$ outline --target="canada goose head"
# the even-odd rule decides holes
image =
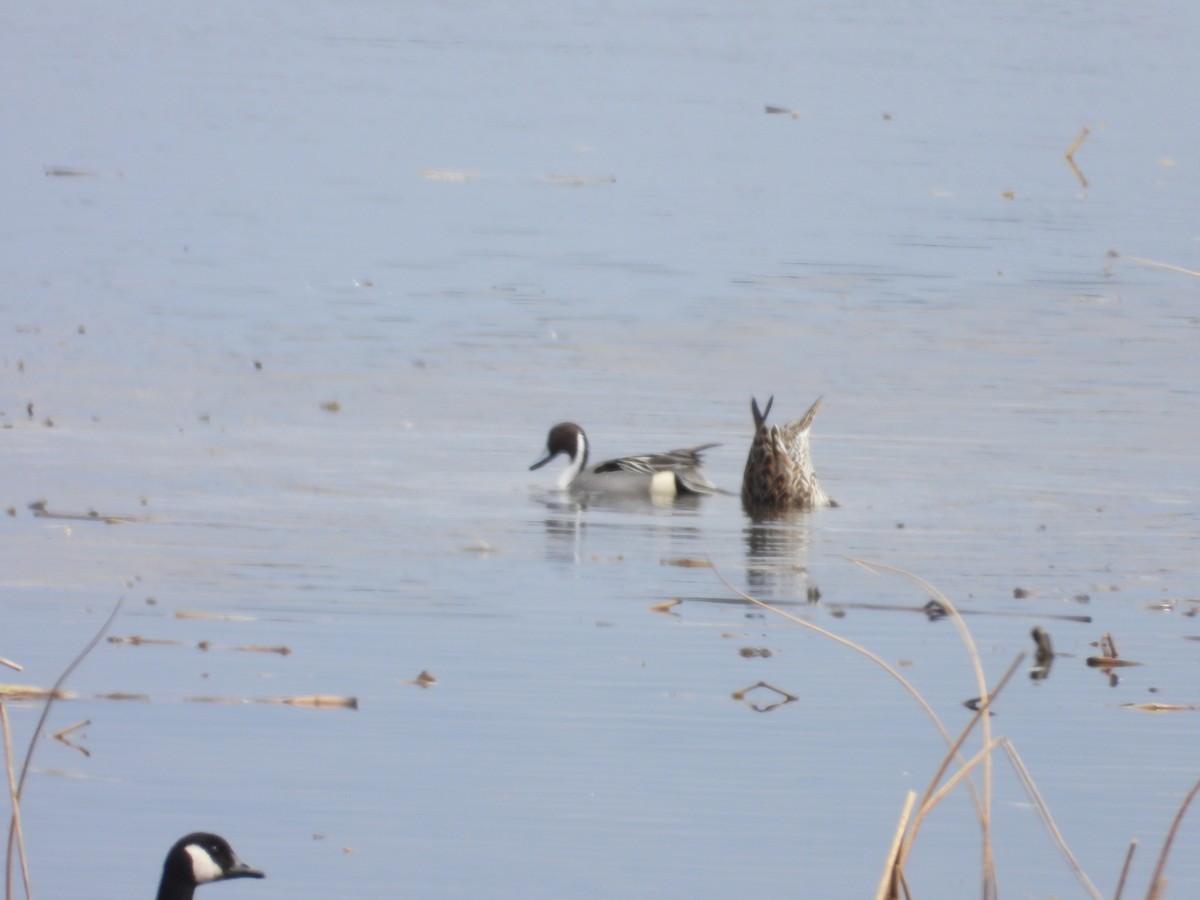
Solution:
[[[157,896],[159,900],[191,900],[197,886],[211,882],[236,878],[265,878],[264,873],[249,866],[240,859],[227,841],[219,835],[202,832],[195,832],[180,839],[172,846],[165,859],[162,878]]]

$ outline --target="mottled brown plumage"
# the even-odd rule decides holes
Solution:
[[[767,426],[766,420],[773,402],[773,396],[760,413],[756,400],[752,399],[755,433],[745,467],[741,494],[744,507],[752,514],[777,511],[798,510],[835,505],[821,488],[811,463],[809,433],[812,421],[820,405],[820,397],[801,418],[781,426]]]

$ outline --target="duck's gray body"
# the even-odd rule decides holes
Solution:
[[[540,468],[560,454],[566,454],[570,463],[558,479],[557,487],[576,493],[633,496],[671,497],[683,494],[701,495],[719,493],[720,489],[701,472],[702,452],[718,445],[710,444],[658,453],[635,455],[607,460],[588,468],[588,441],[583,429],[574,423],[564,422],[554,426],[548,434],[545,454],[530,466],[531,470]]]

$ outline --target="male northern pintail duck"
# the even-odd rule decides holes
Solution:
[[[236,878],[265,878],[264,873],[243,863],[225,839],[213,833],[196,832],[188,835],[176,842],[166,856],[162,877],[157,895],[158,900],[192,900],[196,886],[212,882]]]
[[[583,493],[638,495],[645,494],[656,497],[671,497],[681,494],[695,494],[702,495],[720,493],[720,489],[701,472],[702,452],[718,445],[712,443],[686,449],[677,449],[663,453],[635,455],[608,460],[588,469],[588,441],[582,428],[575,423],[565,422],[555,425],[548,433],[545,454],[530,466],[531,471],[540,468],[560,454],[565,454],[570,461],[557,482],[558,488]]]
[[[794,510],[836,505],[821,488],[812,465],[810,450],[810,426],[821,402],[819,397],[801,418],[781,426],[767,426],[766,420],[773,402],[772,396],[761,413],[756,401],[752,397],[752,409],[755,425],[755,432],[744,471],[742,490],[743,506],[750,512]]]

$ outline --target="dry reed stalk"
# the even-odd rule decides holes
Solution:
[[[55,698],[68,678],[97,645],[114,621],[123,603],[123,598],[118,600],[113,610],[94,636],[85,647],[64,670],[52,687],[32,734],[15,788],[12,817],[10,821],[6,858],[6,899],[12,900],[12,868],[15,838],[18,827],[17,814],[19,803],[37,744],[38,736],[42,733]],[[27,880],[26,887],[26,897],[32,900]]]
[[[906,570],[888,564],[871,562],[851,557],[851,562],[870,571],[888,571],[908,579],[920,587],[949,613],[969,656],[981,702],[981,708],[987,705],[990,701],[981,659],[969,630],[963,618],[949,598],[928,581]],[[983,795],[980,813],[981,839],[981,851],[983,858],[983,897],[989,898],[998,896],[998,889],[996,885],[994,859],[990,836],[991,782],[991,755],[985,758],[982,777]],[[985,745],[991,742],[991,730],[990,717],[982,716],[981,739]]]
[[[1099,900],[1100,894],[1074,857],[1052,817],[1049,808],[1016,750],[1008,738],[1001,737],[1002,745],[1018,777],[1042,819],[1044,824],[1078,879],[1091,896]]]
[[[714,566],[713,572],[724,585],[743,599],[832,640],[862,655],[883,669],[911,695],[930,718],[948,746],[952,746],[954,741],[949,732],[925,699],[897,670],[871,651],[862,646],[767,603],[737,588]],[[987,841],[986,825],[989,807],[982,801],[974,782],[970,780],[969,784],[974,805]],[[991,855],[990,849],[985,852],[985,872]],[[980,691],[981,697],[987,697],[985,684]],[[960,763],[966,763],[960,752],[958,758]],[[954,609],[947,599],[947,608]],[[930,586],[935,594],[939,593]]]
[[[992,738],[987,713],[989,705],[1015,673],[1025,654],[1020,653],[991,692],[987,690],[977,649],[961,616],[946,596],[924,579],[897,567],[850,558],[855,563],[865,568],[891,571],[908,578],[922,587],[949,612],[959,629],[975,668],[981,699],[978,709],[957,740],[953,741],[936,715],[916,689],[888,664],[870,651],[848,640],[790,614],[752,596],[734,586],[714,567],[715,574],[732,591],[748,601],[855,650],[886,670],[914,697],[935,723],[950,747],[915,816],[910,821],[911,804],[907,804],[898,835],[902,842],[899,853],[891,851],[876,900],[911,895],[904,873],[903,864],[923,817],[964,779],[970,785],[983,831],[984,849],[983,896],[998,896],[989,829],[991,754],[998,746],[1004,749],[1018,777],[1042,819],[1045,826],[1077,878],[1093,900],[1100,900],[1100,894],[1072,854],[1032,778],[1015,748],[1007,737]],[[961,746],[977,722],[982,722],[983,748],[968,762],[961,756]],[[989,802],[982,807],[969,772],[981,763]],[[932,793],[954,757],[962,764],[941,789]],[[1200,789],[1198,780],[1180,811],[1170,835],[1172,839],[1188,803]],[[1165,855],[1169,849],[1169,840],[1159,866],[1165,865]],[[907,840],[903,833],[904,824],[909,822]]]
[[[12,819],[17,841],[18,856],[21,866],[26,897],[30,897],[30,888],[27,859],[25,852],[20,815],[20,807],[12,763],[13,759],[10,728],[7,710],[2,698],[0,698],[0,725],[2,725],[6,770],[12,811]],[[5,896],[11,900],[11,882]]]
[[[895,863],[902,840],[906,832],[916,797],[916,791],[909,790],[889,848],[884,871],[875,895],[876,900],[886,900],[891,895],[896,874],[896,868]]]
[[[986,699],[981,703],[944,758],[926,790],[897,858],[897,868],[902,870],[925,817],[940,801],[980,761],[984,762],[986,780],[991,781],[990,752],[996,743],[988,735],[984,742],[984,748],[969,762],[964,764],[941,789],[937,791],[937,786],[970,733],[980,721],[987,723],[989,716],[989,708],[997,694],[1005,687],[1025,657],[1025,653],[1020,652],[992,691],[983,693]],[[984,895],[988,895],[989,890],[988,881],[994,882],[994,861],[990,852],[985,852],[985,876]],[[992,863],[992,878],[988,878],[988,862]],[[990,836],[990,821],[984,833]],[[986,848],[990,850],[990,838]]]
[[[1139,843],[1136,838],[1131,840],[1120,874],[1116,890],[1114,894],[1113,900],[1121,900],[1121,899],[1133,857]]]
[[[912,684],[907,681],[896,669],[871,651],[858,644],[754,597],[733,585],[714,567],[714,574],[732,591],[745,600],[819,634],[860,654],[882,668],[898,682],[917,702],[934,723],[949,747],[954,741],[937,715]]]
[[[995,739],[982,749],[969,761],[955,773],[937,793],[931,797],[928,806],[932,808],[942,801],[966,775],[966,771],[978,765],[986,755],[990,755],[997,747],[1004,750],[1014,770],[1043,821],[1045,827],[1077,878],[1093,900],[1101,900],[1102,896],[1078,863],[1054,821],[1049,809],[1015,748],[1007,737],[1002,736]],[[926,811],[924,807],[918,811],[914,827],[919,826],[919,819]]]
[[[1196,780],[1180,806],[1169,830],[1153,874],[1146,900],[1158,900],[1165,890],[1166,882],[1163,874],[1176,835],[1184,817],[1193,799],[1200,790],[1200,780]]]

